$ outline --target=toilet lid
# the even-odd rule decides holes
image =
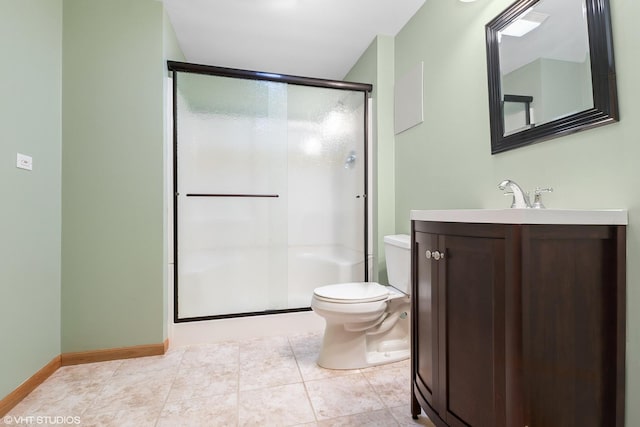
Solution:
[[[381,301],[388,298],[389,292],[387,287],[374,282],[359,282],[355,283],[343,283],[323,286],[315,289],[314,294],[318,297],[326,300],[344,303],[357,303]]]

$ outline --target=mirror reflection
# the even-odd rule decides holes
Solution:
[[[585,4],[584,0],[541,0],[516,18],[498,33],[500,73],[503,107],[504,135],[508,135],[565,117],[594,107],[591,85],[591,76],[588,31]]]
[[[617,122],[619,118],[609,0],[517,0],[486,25],[489,114],[491,137],[491,153],[495,154],[534,143]]]

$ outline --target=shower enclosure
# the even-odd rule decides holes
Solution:
[[[168,62],[173,80],[174,155],[173,164],[174,216],[174,321],[178,322],[294,311],[308,310],[314,288],[325,284],[368,280],[367,185],[367,101],[371,85],[285,76],[173,62]]]

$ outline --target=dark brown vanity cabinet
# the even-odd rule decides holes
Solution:
[[[437,426],[522,427],[624,426],[625,279],[625,226],[474,224],[414,221],[412,233],[413,314],[412,371],[412,413],[415,417],[422,407]]]
[[[505,226],[421,222],[415,224],[413,252],[414,278],[413,294],[414,358],[414,394],[425,401],[421,405],[436,424],[455,426],[481,426],[492,427],[505,426],[505,387],[504,370],[495,368],[496,364],[504,367],[505,329],[505,291],[508,247],[513,239]]]

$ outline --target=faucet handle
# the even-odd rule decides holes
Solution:
[[[539,195],[544,192],[553,192],[553,188],[549,187],[548,188],[544,188],[536,187],[535,191],[534,192],[535,195]]]
[[[536,187],[535,191],[534,192],[534,201],[532,205],[532,208],[539,209],[544,209],[545,207],[542,202],[541,197],[542,193],[549,192],[553,192],[553,188],[549,187],[548,188],[544,188]]]

